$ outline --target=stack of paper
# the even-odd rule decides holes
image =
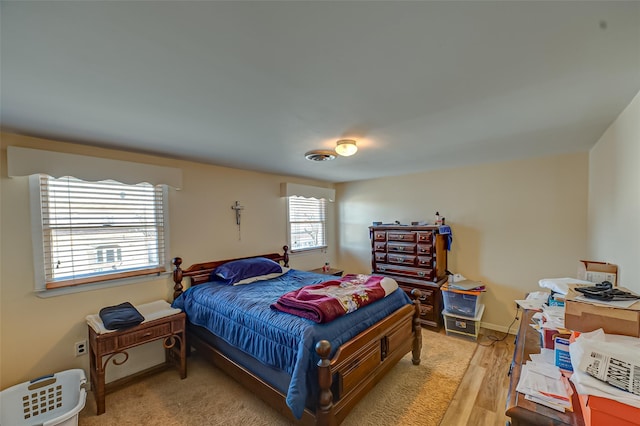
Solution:
[[[564,322],[565,308],[562,306],[549,306],[545,305],[543,308],[543,314],[544,322],[543,326],[546,328],[553,328],[559,330],[564,330]]]
[[[520,307],[524,309],[535,310],[541,310],[546,303],[550,294],[551,293],[545,292],[532,292],[527,295],[526,299],[522,300],[514,300]]]
[[[557,333],[554,334],[569,334],[572,332],[564,327],[564,320],[565,310],[564,306],[549,306],[545,304],[542,304],[539,310],[541,312],[536,312],[532,317],[532,327],[539,331],[544,336],[544,330],[551,330]]]
[[[519,382],[516,388],[517,391],[523,393],[526,399],[540,404],[561,412],[568,411],[573,411],[571,400],[572,390],[567,380],[562,374],[559,368],[551,364],[543,362],[538,362],[528,361],[522,368]]]

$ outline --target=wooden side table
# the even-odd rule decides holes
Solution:
[[[344,274],[344,270],[340,269],[332,268],[329,269],[329,271],[324,271],[323,268],[318,268],[310,271],[311,272],[328,275],[331,275],[340,277]]]
[[[105,413],[105,397],[106,393],[131,381],[136,378],[160,371],[169,366],[176,365],[182,379],[186,378],[186,340],[185,331],[186,315],[182,312],[150,321],[124,330],[98,334],[92,327],[88,325],[90,358],[90,379],[96,402],[98,415]],[[105,385],[105,372],[107,364],[112,361],[114,365],[120,365],[126,362],[129,357],[127,350],[134,347],[163,338],[163,346],[165,350],[165,363],[127,377],[122,378]],[[118,354],[123,356],[117,358]]]

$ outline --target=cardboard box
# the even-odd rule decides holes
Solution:
[[[565,327],[571,330],[583,332],[588,332],[602,328],[605,333],[640,337],[640,302],[637,302],[629,308],[622,308],[610,306],[599,305],[587,302],[573,300],[568,297],[565,303]]]
[[[604,262],[581,260],[579,264],[577,276],[578,279],[584,280],[596,283],[607,281],[611,282],[613,286],[617,286],[617,273],[618,269],[617,265]]]
[[[579,398],[586,426],[614,425],[619,426],[635,426],[640,425],[640,409],[614,400],[596,396],[579,394]]]

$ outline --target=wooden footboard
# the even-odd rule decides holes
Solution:
[[[199,327],[187,325],[187,341],[203,355],[286,417],[300,424],[333,425],[341,423],[350,411],[401,358],[412,351],[412,362],[419,365],[422,340],[420,321],[420,292],[415,289],[412,295],[415,304],[404,306],[359,334],[339,348],[332,359],[328,358],[332,348],[326,339],[316,344],[316,351],[321,359],[317,364],[319,389],[319,397],[316,412],[306,409],[301,419],[295,419],[286,402],[286,396],[255,374],[234,361],[213,345],[208,342],[205,335],[207,331]],[[177,297],[182,291],[182,276],[196,277],[191,285],[196,285],[202,282],[199,277],[209,274],[213,265],[219,265],[226,261],[219,261],[193,265],[183,272],[180,268],[181,259],[177,258],[173,261],[176,268],[173,273]],[[285,256],[279,256],[288,260],[285,245]]]
[[[412,351],[414,364],[420,364],[421,336],[420,326],[416,326],[414,319],[419,318],[419,300],[416,306],[407,305],[372,326],[341,346],[330,361],[327,357],[330,351],[329,341],[320,341],[315,349],[322,358],[318,365],[318,373],[320,388],[320,399],[316,417],[316,424],[328,425],[341,423],[352,409],[405,354]]]

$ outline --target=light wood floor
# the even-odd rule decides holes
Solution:
[[[481,329],[478,340],[479,345],[452,401],[440,425],[445,426],[471,426],[504,426],[509,418],[504,415],[509,382],[508,371],[513,355],[515,335],[507,335],[503,341],[491,341],[489,336],[499,339],[506,335],[492,330]]]

